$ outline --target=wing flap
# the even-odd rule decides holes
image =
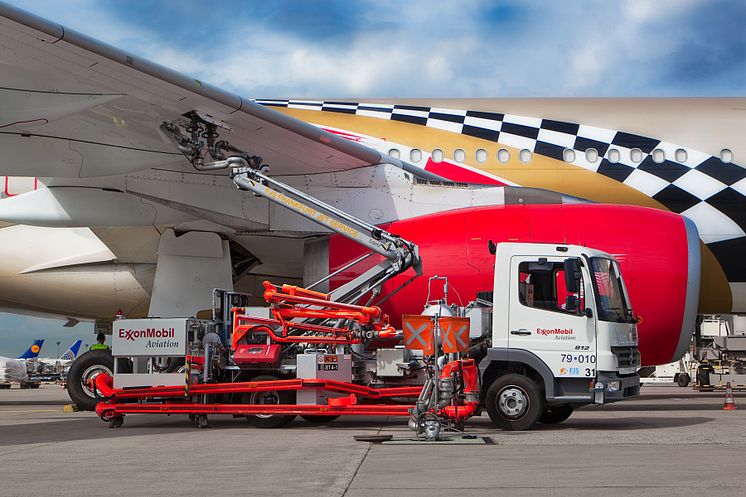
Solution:
[[[23,71],[44,72],[42,82],[66,84],[64,91],[93,91],[126,95],[130,107],[122,108],[124,100],[109,102],[90,110],[113,114],[113,126],[117,126],[116,114],[141,113],[148,116],[152,127],[146,130],[117,129],[114,135],[103,141],[106,146],[121,146],[138,132],[148,134],[148,139],[138,141],[162,144],[156,148],[161,152],[172,149],[153,124],[175,119],[187,112],[197,110],[230,124],[232,130],[227,133],[232,144],[264,158],[272,166],[274,174],[311,174],[350,169],[386,162],[402,167],[402,163],[363,145],[345,139],[246,99],[115,48],[6,4],[0,4],[0,61]],[[34,88],[35,83],[29,78],[20,78],[29,88],[45,91],[59,88]],[[128,169],[112,163],[110,173]],[[67,118],[71,122],[77,121],[85,113]],[[0,87],[6,81],[0,74]],[[61,133],[58,138],[70,138]],[[78,134],[77,139],[86,139]]]

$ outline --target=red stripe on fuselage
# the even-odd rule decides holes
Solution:
[[[425,168],[425,170],[454,182],[476,184],[506,186],[506,183],[501,182],[491,177],[469,169],[457,164],[452,163],[445,161],[436,162],[428,158]]]

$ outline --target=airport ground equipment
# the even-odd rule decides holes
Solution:
[[[691,370],[692,356],[688,351],[682,358],[675,362],[648,368],[644,368],[639,371],[642,385],[651,384],[675,384],[681,387],[686,387],[690,384],[692,375]]]
[[[701,318],[693,340],[691,358],[686,365],[686,371],[681,373],[690,376],[693,380],[693,388],[702,391],[725,390],[729,382],[733,390],[746,390],[746,316],[729,314],[727,315],[706,315]]]
[[[244,417],[259,427],[281,427],[299,415],[310,421],[328,421],[340,415],[379,415],[408,417],[411,429],[427,439],[435,439],[443,429],[461,429],[467,419],[485,407],[494,423],[505,429],[522,430],[539,423],[558,423],[568,418],[576,406],[620,400],[639,394],[637,330],[618,265],[611,255],[581,246],[521,243],[484,244],[495,259],[494,284],[465,305],[449,304],[446,278],[432,277],[430,282],[445,279],[444,298],[429,302],[423,315],[402,316],[402,330],[395,329],[377,305],[422,273],[417,245],[353,217],[269,177],[259,157],[233,156],[201,167],[235,167],[231,175],[236,185],[289,209],[369,248],[380,260],[373,267],[329,293],[294,286],[265,283],[264,299],[270,307],[265,316],[246,310],[245,295],[217,289],[214,295],[213,319],[154,319],[114,321],[112,374],[100,371],[91,383],[93,390],[107,399],[96,406],[96,412],[112,426],[121,426],[125,415],[133,413],[188,414],[201,428],[207,425],[207,415],[222,414]],[[322,278],[324,282],[348,267]],[[183,363],[183,371],[172,367]]]

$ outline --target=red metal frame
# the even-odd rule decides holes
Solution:
[[[329,295],[295,286],[289,285],[276,286],[268,281],[264,281],[264,298],[271,306],[272,319],[245,315],[243,308],[233,308],[233,331],[232,346],[234,350],[247,334],[256,332],[267,333],[273,341],[280,343],[311,343],[345,345],[361,343],[361,337],[356,335],[348,328],[339,328],[296,321],[293,319],[329,319],[352,320],[372,330],[378,337],[385,338],[395,336],[396,332],[389,324],[388,317],[377,306],[361,306],[331,301]],[[291,330],[307,331],[323,335],[307,335],[297,336],[291,335]],[[273,328],[279,328],[283,331],[278,335]]]
[[[98,403],[95,411],[105,420],[133,413],[233,414],[238,415],[268,414],[303,415],[366,415],[409,416],[413,405],[402,404],[396,400],[419,397],[423,386],[373,388],[348,382],[323,379],[294,379],[205,384],[191,384],[187,372],[184,385],[118,389],[113,389],[113,378],[103,373],[96,377],[94,387],[109,401]],[[348,344],[361,343],[361,337],[348,328],[341,328],[291,321],[296,318],[338,319],[342,322],[353,320],[368,332],[373,331],[379,338],[397,334],[379,308],[332,302],[329,295],[290,285],[278,287],[265,280],[264,298],[270,305],[274,319],[246,316],[243,308],[232,308],[233,318],[232,349],[236,349],[247,335],[253,333],[265,333],[275,342]],[[322,390],[347,396],[329,399],[326,405],[197,403],[198,396],[233,394],[267,391],[296,391],[304,389]],[[451,361],[441,372],[441,377],[460,377],[459,389],[470,398],[478,399],[478,373],[473,359]],[[437,410],[436,414],[459,422],[471,416],[478,407],[478,402],[454,400],[453,405]],[[315,332],[323,335],[290,335],[291,329]],[[199,364],[198,358],[189,356],[185,361],[188,369]],[[279,335],[275,328],[282,328]]]
[[[419,397],[422,386],[374,388],[341,381],[318,379],[295,379],[255,381],[232,383],[200,384],[119,389],[114,389],[112,377],[103,372],[95,378],[95,389],[110,400],[99,403],[96,407],[97,414],[105,419],[136,413],[189,414],[223,414],[246,415],[264,414],[311,415],[408,416],[413,405],[397,403],[397,399]],[[192,396],[246,393],[265,391],[297,391],[302,389],[318,389],[347,395],[346,397],[329,399],[329,405],[193,403]],[[478,390],[478,376],[474,359],[466,359],[450,362],[441,372],[441,378],[459,373],[464,380],[464,393],[470,394]],[[463,405],[451,405],[440,411],[440,415],[460,422],[473,415],[478,407],[478,402],[467,402]],[[169,402],[162,402],[161,399],[173,399]],[[135,400],[141,402],[125,402]]]

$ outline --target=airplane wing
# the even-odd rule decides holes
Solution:
[[[258,104],[247,98],[228,92],[100,42],[59,25],[0,2],[0,146],[5,152],[0,160],[0,174],[23,176],[70,178],[98,177],[128,173],[145,169],[183,170],[191,168],[187,160],[159,130],[162,123],[182,119],[185,114],[196,111],[197,115],[217,124],[221,139],[229,138],[232,145],[261,157],[271,166],[273,174],[284,175],[323,173],[353,169],[381,163],[391,163],[424,179],[441,179],[419,168]]]

